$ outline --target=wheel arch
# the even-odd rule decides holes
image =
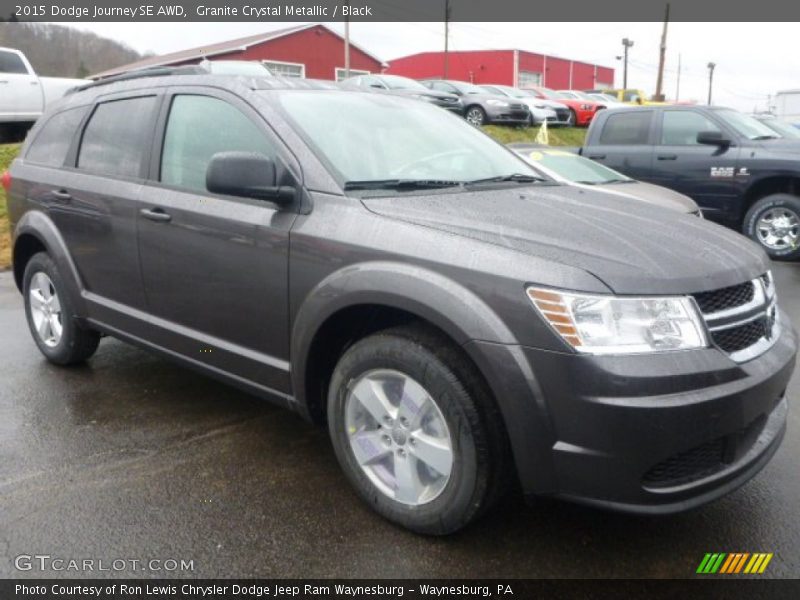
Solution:
[[[17,224],[14,233],[14,243],[12,251],[12,261],[14,277],[17,288],[22,292],[24,272],[30,258],[37,253],[43,251],[47,253],[56,264],[58,268],[76,311],[77,316],[83,316],[85,312],[85,304],[82,297],[82,283],[77,269],[65,242],[52,220],[44,212],[33,210],[25,213]]]
[[[744,192],[744,201],[741,212],[738,216],[738,225],[740,229],[744,226],[745,219],[748,212],[757,201],[772,194],[783,193],[789,194],[800,198],[800,176],[786,173],[787,174],[777,174],[766,176],[751,182]]]
[[[471,340],[477,339],[512,344],[517,341],[504,323],[489,306],[468,289],[442,275],[426,269],[398,263],[374,262],[344,269],[331,274],[313,289],[299,308],[293,323],[291,345],[292,382],[295,396],[306,417],[317,423],[324,419],[324,400],[329,376],[341,352],[353,342],[379,330],[412,321],[424,323],[440,332],[462,348]]]

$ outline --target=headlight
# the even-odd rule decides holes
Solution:
[[[423,94],[414,94],[410,97],[417,99],[424,100],[430,102],[432,102],[436,100],[436,98],[432,96]]]
[[[590,110],[594,107],[591,105],[587,104],[583,104],[581,105],[580,106],[581,110]]]
[[[535,103],[534,108],[541,109],[546,109],[547,107],[547,105],[541,104],[536,104]]]
[[[537,310],[565,342],[581,353],[598,354],[620,354],[647,353],[707,347],[705,331],[692,299],[688,297],[619,297],[608,295],[592,295],[562,292],[529,287],[526,292]]]
[[[486,102],[488,105],[500,107],[508,107],[510,103],[500,100],[491,99]]]

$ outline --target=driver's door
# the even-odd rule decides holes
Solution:
[[[163,347],[211,367],[283,393],[289,393],[288,266],[289,229],[296,217],[295,209],[280,208],[268,201],[222,196],[208,192],[205,185],[206,167],[215,153],[230,151],[256,152],[281,162],[278,142],[260,116],[239,99],[224,92],[191,88],[171,90],[161,117],[149,184],[143,189],[138,234],[144,288],[153,331],[149,336]]]

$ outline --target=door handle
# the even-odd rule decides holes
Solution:
[[[54,199],[60,203],[68,203],[72,200],[72,196],[66,190],[60,189],[62,190],[54,190],[50,193]]]
[[[596,154],[592,155],[588,155],[588,158],[595,160],[601,160],[606,158],[606,155],[604,154]]]
[[[140,214],[145,218],[152,221],[157,222],[170,222],[172,217],[161,208],[154,208],[152,209],[141,209]]]
[[[660,154],[662,155],[657,155],[657,160],[675,160],[678,158],[676,154]]]

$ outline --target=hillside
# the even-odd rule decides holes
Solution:
[[[125,44],[74,28],[46,23],[34,23],[2,22],[0,26],[0,47],[9,47],[23,51],[38,74],[44,76],[75,77],[79,78],[138,60],[143,56]]]

